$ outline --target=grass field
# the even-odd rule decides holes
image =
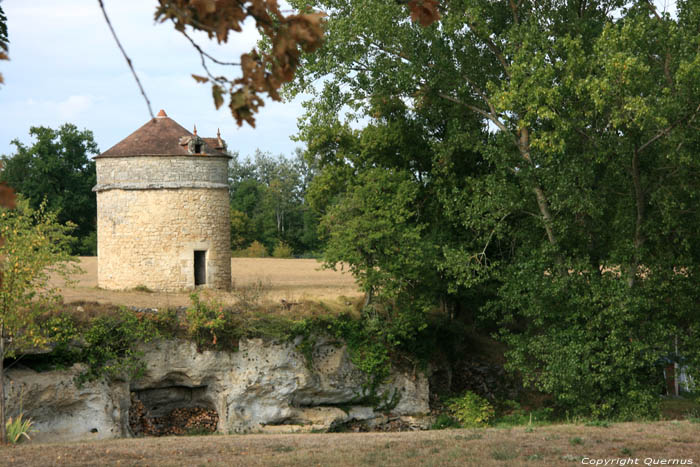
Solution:
[[[288,301],[307,300],[335,300],[339,297],[356,297],[361,295],[351,274],[321,269],[321,263],[313,259],[238,258],[232,258],[232,292],[206,291],[209,295],[224,303],[231,303],[237,301],[237,293],[251,287],[260,287],[263,292],[260,300],[278,302],[283,299]],[[141,307],[153,307],[186,306],[190,304],[189,292],[151,292],[134,290],[120,291],[110,291],[97,288],[97,257],[80,257],[80,266],[85,272],[73,278],[76,282],[71,287],[63,287],[61,282],[57,280],[52,281],[53,286],[59,287],[66,303],[80,301],[104,303]]]
[[[29,443],[0,448],[0,465],[37,466],[115,466],[198,466],[215,465],[226,466],[249,465],[272,466],[371,466],[415,465],[426,466],[558,466],[589,465],[599,459],[638,459],[637,465],[675,465],[659,461],[677,459],[687,465],[690,459],[695,466],[700,462],[700,423],[682,422],[623,423],[602,427],[575,425],[557,425],[529,428],[525,427],[390,433],[351,433],[272,435],[239,435],[126,439],[83,443],[35,445]],[[624,464],[619,461],[616,465],[635,465],[634,462]]]

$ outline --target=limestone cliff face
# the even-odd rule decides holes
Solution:
[[[31,370],[11,369],[6,372],[5,384],[6,390],[6,407],[8,416],[14,416],[22,410],[25,416],[30,418],[38,431],[30,436],[34,439],[49,441],[68,441],[84,439],[104,439],[122,437],[128,430],[128,410],[130,402],[129,384],[125,382],[110,382],[100,381],[86,384],[78,389],[73,378],[85,368],[81,365],[76,365],[69,370],[37,373]]]
[[[216,410],[219,416],[218,431],[224,433],[259,431],[299,431],[322,430],[354,420],[362,420],[371,425],[384,422],[393,417],[408,417],[409,421],[420,425],[421,416],[428,413],[428,381],[423,373],[393,371],[390,377],[375,393],[399,402],[377,410],[362,401],[366,376],[353,365],[345,347],[321,341],[314,348],[312,365],[296,350],[296,343],[271,342],[260,339],[242,339],[238,352],[198,351],[193,343],[185,341],[161,341],[144,347],[147,370],[143,378],[133,381],[99,381],[77,388],[72,378],[82,370],[79,364],[68,370],[39,373],[29,370],[9,369],[6,380],[8,412],[11,416],[18,413],[21,402],[25,415],[33,420],[37,429],[35,439],[42,441],[66,441],[130,436],[128,421],[131,396],[138,398],[152,413],[162,413],[172,408],[187,407],[205,407]]]

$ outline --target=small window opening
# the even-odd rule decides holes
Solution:
[[[202,285],[206,284],[206,250],[200,250],[198,251],[194,251],[194,282],[195,286]]]
[[[201,153],[201,149],[202,145],[200,144],[195,144],[195,153],[197,154]]]

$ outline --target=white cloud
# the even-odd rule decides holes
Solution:
[[[29,115],[34,115],[38,122],[64,122],[78,119],[93,107],[95,100],[94,96],[84,95],[73,95],[61,101],[45,100],[38,100],[30,97],[23,102],[18,103],[24,110],[22,117]]]
[[[93,97],[81,95],[75,96],[75,95],[57,104],[57,112],[60,120],[74,120],[89,109],[90,109],[93,103]]]

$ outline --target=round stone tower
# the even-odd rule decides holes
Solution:
[[[93,189],[97,198],[98,287],[108,289],[126,289],[143,286],[153,290],[174,291],[202,286],[223,289],[230,288],[231,281],[229,193],[227,181],[229,156],[224,152],[225,144],[218,134],[216,138],[202,138],[188,131],[170,118],[161,110],[157,117],[96,158],[97,184]]]

